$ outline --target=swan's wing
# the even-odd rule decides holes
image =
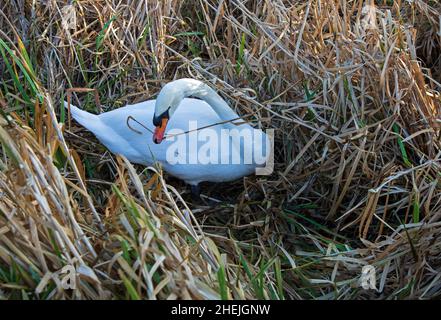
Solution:
[[[151,100],[140,103],[119,108],[99,115],[100,120],[108,126],[107,134],[98,138],[114,153],[122,154],[128,158],[131,162],[147,165],[152,165],[156,161],[161,161],[166,146],[154,144],[152,138],[152,133],[154,129],[152,122],[154,111],[155,100]]]

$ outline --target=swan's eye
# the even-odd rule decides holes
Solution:
[[[154,115],[153,119],[153,123],[155,127],[161,126],[162,122],[162,119],[165,118],[169,119],[169,114],[170,106],[166,111],[161,114],[157,116]]]

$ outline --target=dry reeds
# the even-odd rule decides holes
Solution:
[[[259,1],[172,0],[158,1],[135,1],[130,4],[110,0],[67,2],[12,0],[0,6],[0,68],[2,83],[0,90],[2,160],[0,164],[0,298],[77,299],[118,298],[129,299],[218,299],[293,299],[434,298],[440,296],[441,158],[440,128],[441,124],[439,62],[439,3],[361,0]],[[162,174],[159,168],[135,168],[124,159],[111,155],[80,127],[67,130],[62,123],[67,119],[61,103],[68,88],[77,87],[97,89],[105,110],[154,97],[163,83],[184,76],[200,78],[218,89],[232,107],[258,127],[276,129],[275,173],[268,177],[251,177],[219,187],[207,184],[202,194],[220,202],[218,206],[200,207],[191,204],[183,184]],[[377,269],[377,290],[363,290],[359,284],[362,266],[370,264]],[[77,290],[63,290],[61,269],[70,264],[77,269]],[[77,101],[84,109],[96,110],[93,97],[82,93]]]

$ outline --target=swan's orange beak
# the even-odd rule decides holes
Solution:
[[[163,141],[166,127],[169,119],[165,117],[161,119],[161,125],[157,126],[156,127],[153,135],[153,139],[154,143],[159,144]]]

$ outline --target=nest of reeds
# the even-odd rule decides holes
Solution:
[[[67,299],[388,299],[437,298],[441,291],[441,240],[441,143],[439,1],[292,1],[135,1],[128,5],[107,0],[74,2],[13,0],[0,4],[1,145],[0,178],[0,298]],[[62,103],[69,87],[97,89],[104,111],[155,97],[164,83],[183,76],[201,79],[218,90],[228,103],[256,127],[276,130],[274,174],[249,178],[221,185],[204,184],[202,195],[220,204],[202,207],[192,203],[185,185],[163,173],[159,167],[144,168],[131,165],[126,159],[110,154],[92,135],[78,125],[66,126],[67,116]],[[372,265],[376,273],[375,290],[361,287],[362,267]],[[76,105],[96,113],[94,96],[85,93],[76,95]],[[76,289],[65,289],[65,266],[74,266]]]

